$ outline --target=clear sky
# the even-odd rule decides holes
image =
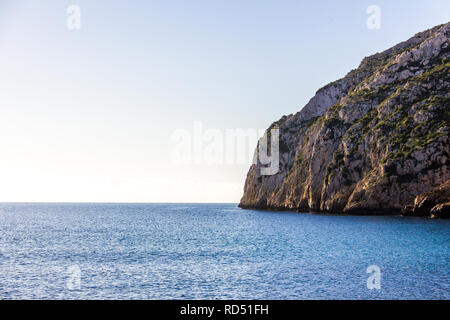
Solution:
[[[173,202],[238,202],[241,197],[248,164],[211,165],[203,163],[192,165],[174,164],[170,156],[174,146],[171,136],[176,129],[192,130],[194,121],[200,121],[205,129],[264,129],[283,115],[296,112],[312,97],[317,89],[355,69],[364,57],[388,48],[418,32],[450,20],[450,0],[421,1],[320,1],[213,0],[107,1],[96,0],[46,1],[0,0],[0,201]],[[81,30],[68,30],[66,23],[68,6],[73,4],[81,8]],[[366,25],[368,5],[378,5],[381,10],[381,29],[369,30]]]

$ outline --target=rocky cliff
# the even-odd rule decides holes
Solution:
[[[448,216],[450,197],[449,176],[450,76],[450,22],[423,32],[383,52],[364,58],[359,67],[342,78],[320,89],[305,107],[298,113],[283,117],[268,128],[279,128],[280,138],[280,168],[277,174],[270,176],[260,176],[260,164],[252,165],[248,173],[240,208],[273,209],[358,214],[390,214],[421,215]],[[422,199],[426,206],[419,207]]]

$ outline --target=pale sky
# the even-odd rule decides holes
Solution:
[[[241,197],[248,164],[213,164],[177,165],[170,156],[174,146],[171,136],[176,129],[193,130],[194,121],[200,121],[205,129],[264,129],[283,115],[296,112],[312,97],[317,89],[355,69],[364,57],[388,48],[418,32],[450,20],[450,1],[274,1],[254,0],[104,1],[98,0],[42,1],[0,0],[0,202],[238,202]],[[81,8],[81,30],[68,30],[66,23],[68,6],[73,4]],[[374,4],[381,8],[381,30],[369,30],[366,25],[368,6]]]

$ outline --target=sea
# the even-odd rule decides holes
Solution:
[[[242,210],[235,204],[64,204],[6,203],[0,205],[0,299],[277,299],[450,299],[450,221],[396,216],[350,216],[266,211]]]

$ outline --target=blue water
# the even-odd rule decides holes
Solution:
[[[242,210],[230,204],[0,204],[0,298],[5,299],[385,299],[450,299],[449,252],[450,221],[415,218],[313,215],[295,213]],[[381,268],[381,290],[367,288],[366,281],[369,276],[365,271],[372,264]]]

